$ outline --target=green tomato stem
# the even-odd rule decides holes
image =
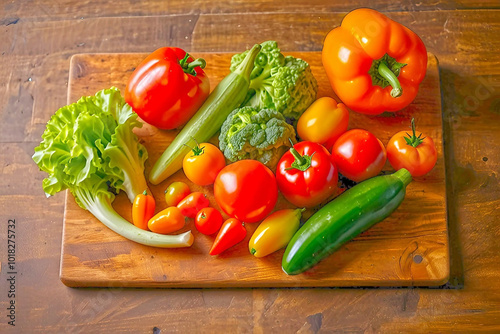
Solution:
[[[426,137],[421,138],[422,134],[420,134],[417,138],[416,134],[416,130],[414,118],[412,118],[411,123],[412,131],[413,135],[411,135],[407,133],[405,134],[409,137],[404,137],[405,141],[406,141],[407,145],[411,146],[415,148],[421,144],[425,138]]]
[[[290,149],[290,153],[294,156],[295,160],[296,161],[292,162],[291,167],[285,169],[287,170],[296,169],[302,171],[306,171],[311,165],[311,160],[312,156],[305,155],[303,156],[293,147],[293,143],[290,138],[290,141],[292,145]]]

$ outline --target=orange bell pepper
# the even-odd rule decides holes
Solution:
[[[132,208],[132,220],[134,225],[144,230],[149,230],[148,226],[148,222],[151,217],[153,217],[155,210],[155,198],[147,193],[145,190],[143,194],[138,194],[135,199]]]
[[[417,95],[419,85],[425,76],[427,67],[427,51],[421,39],[413,32],[404,26],[371,9],[361,8],[351,12],[344,17],[340,27],[336,28],[329,32],[325,39],[322,54],[323,65],[333,89],[345,105],[355,111],[362,113],[375,115],[387,111],[392,112],[400,110],[410,104]]]

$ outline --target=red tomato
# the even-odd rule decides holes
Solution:
[[[185,223],[185,218],[177,207],[168,207],[157,214],[148,221],[148,228],[153,232],[162,234],[166,234],[174,232],[184,227]]]
[[[167,206],[177,206],[179,202],[191,193],[189,186],[186,183],[178,181],[176,182],[171,183],[165,191],[165,198]]]
[[[177,206],[180,210],[183,215],[190,218],[195,218],[197,213],[202,209],[209,206],[209,201],[205,194],[198,192],[193,192],[183,199]]]
[[[198,144],[188,153],[186,155],[183,160],[183,169],[185,174],[189,180],[198,185],[202,185],[203,186],[213,184],[217,175],[226,164],[224,155],[215,145],[208,143],[201,143],[203,144]]]
[[[223,223],[223,218],[220,212],[216,209],[211,207],[207,207],[199,211],[195,219],[195,226],[199,232],[206,235],[210,235],[216,233],[221,227]]]
[[[312,142],[304,141],[296,144],[287,152],[283,155],[278,164],[276,176],[279,189],[285,198],[290,202],[298,207],[304,207],[308,208],[316,206],[334,194],[337,188],[338,174],[335,165],[328,151],[322,145]]]
[[[241,160],[227,166],[221,170],[216,179],[214,185],[214,193],[216,201],[222,210],[228,215],[244,222],[251,223],[258,222],[267,216],[272,210],[276,204],[278,192],[276,180],[272,171],[260,162],[255,160]]]
[[[408,170],[412,176],[416,177],[425,175],[434,167],[437,161],[437,153],[435,145],[431,137],[425,135],[421,132],[415,131],[414,119],[411,120],[413,136],[411,136],[405,131],[398,132],[392,137],[387,145],[387,157],[394,169],[398,170],[404,168]]]
[[[194,60],[184,50],[174,47],[163,47],[153,52],[139,64],[130,77],[124,93],[125,100],[144,121],[161,129],[173,129],[182,126],[195,114],[209,95],[210,89],[209,79],[202,69],[205,65],[205,60]]]
[[[332,148],[332,157],[340,173],[346,177],[356,182],[362,181],[377,175],[382,171],[386,161],[386,151],[382,142],[371,133],[365,130],[359,129],[354,129],[348,131],[338,138]]]
[[[338,137],[342,134],[347,131],[349,118],[349,113],[344,104],[338,103],[333,99],[329,97],[321,97],[311,104],[298,120],[297,127],[297,132],[300,138],[305,141],[309,141],[321,144],[326,148],[330,149]]]

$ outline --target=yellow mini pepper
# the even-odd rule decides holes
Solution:
[[[249,246],[250,253],[256,257],[264,257],[286,246],[299,228],[302,212],[306,209],[284,209],[275,212],[266,218],[257,228],[250,239]]]

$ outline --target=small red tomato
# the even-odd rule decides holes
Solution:
[[[337,170],[328,151],[322,145],[308,141],[304,141],[296,144],[287,152],[283,155],[278,164],[276,177],[279,189],[285,198],[297,207],[304,207],[308,208],[316,206],[334,194],[337,188],[338,176]]]
[[[429,172],[435,165],[437,161],[437,153],[435,145],[433,141],[429,136],[425,136],[422,132],[416,132],[415,127],[414,118],[411,121],[413,135],[409,135],[406,131],[401,131],[397,133],[392,137],[387,145],[387,157],[394,169],[398,170],[404,168],[408,170],[413,177],[423,176]]]
[[[220,230],[214,241],[214,243],[209,253],[211,255],[217,255],[221,253],[231,247],[244,240],[247,233],[246,229],[242,223],[238,220],[234,218],[229,218],[231,219],[226,220]]]
[[[198,185],[204,186],[213,184],[217,175],[226,164],[224,155],[215,145],[208,143],[201,143],[203,144],[198,144],[188,153],[186,155],[183,160],[183,169],[185,174],[190,181]]]
[[[177,206],[179,202],[191,193],[189,186],[186,183],[178,181],[176,182],[171,183],[165,191],[165,199],[167,206]]]
[[[332,149],[332,157],[340,173],[346,177],[356,182],[362,181],[377,175],[382,171],[386,161],[386,151],[382,142],[371,133],[365,130],[359,129],[354,129],[346,132],[337,139]]]
[[[217,232],[221,227],[223,223],[223,218],[220,212],[216,209],[211,207],[206,207],[208,208],[201,209],[196,216],[195,221],[195,226],[200,233],[207,235],[211,235]]]
[[[228,215],[246,223],[252,223],[257,222],[263,219],[271,212],[275,205],[277,200],[278,190],[275,176],[270,169],[260,162],[255,160],[240,160],[223,168],[218,175],[214,184],[214,195],[217,202],[221,209]]]
[[[171,233],[179,230],[184,227],[185,223],[185,218],[177,207],[168,207],[157,214],[149,220],[148,225],[149,230],[156,233],[165,234]]]
[[[190,218],[195,218],[197,213],[202,209],[209,206],[209,201],[205,194],[198,192],[193,192],[184,198],[177,206],[182,214],[183,215]]]
[[[174,47],[162,47],[153,52],[138,65],[130,77],[124,92],[124,99],[144,121],[161,129],[173,129],[182,126],[195,114],[209,95],[210,89],[209,79],[202,69],[205,65],[205,61],[201,59],[194,60],[184,50]]]

